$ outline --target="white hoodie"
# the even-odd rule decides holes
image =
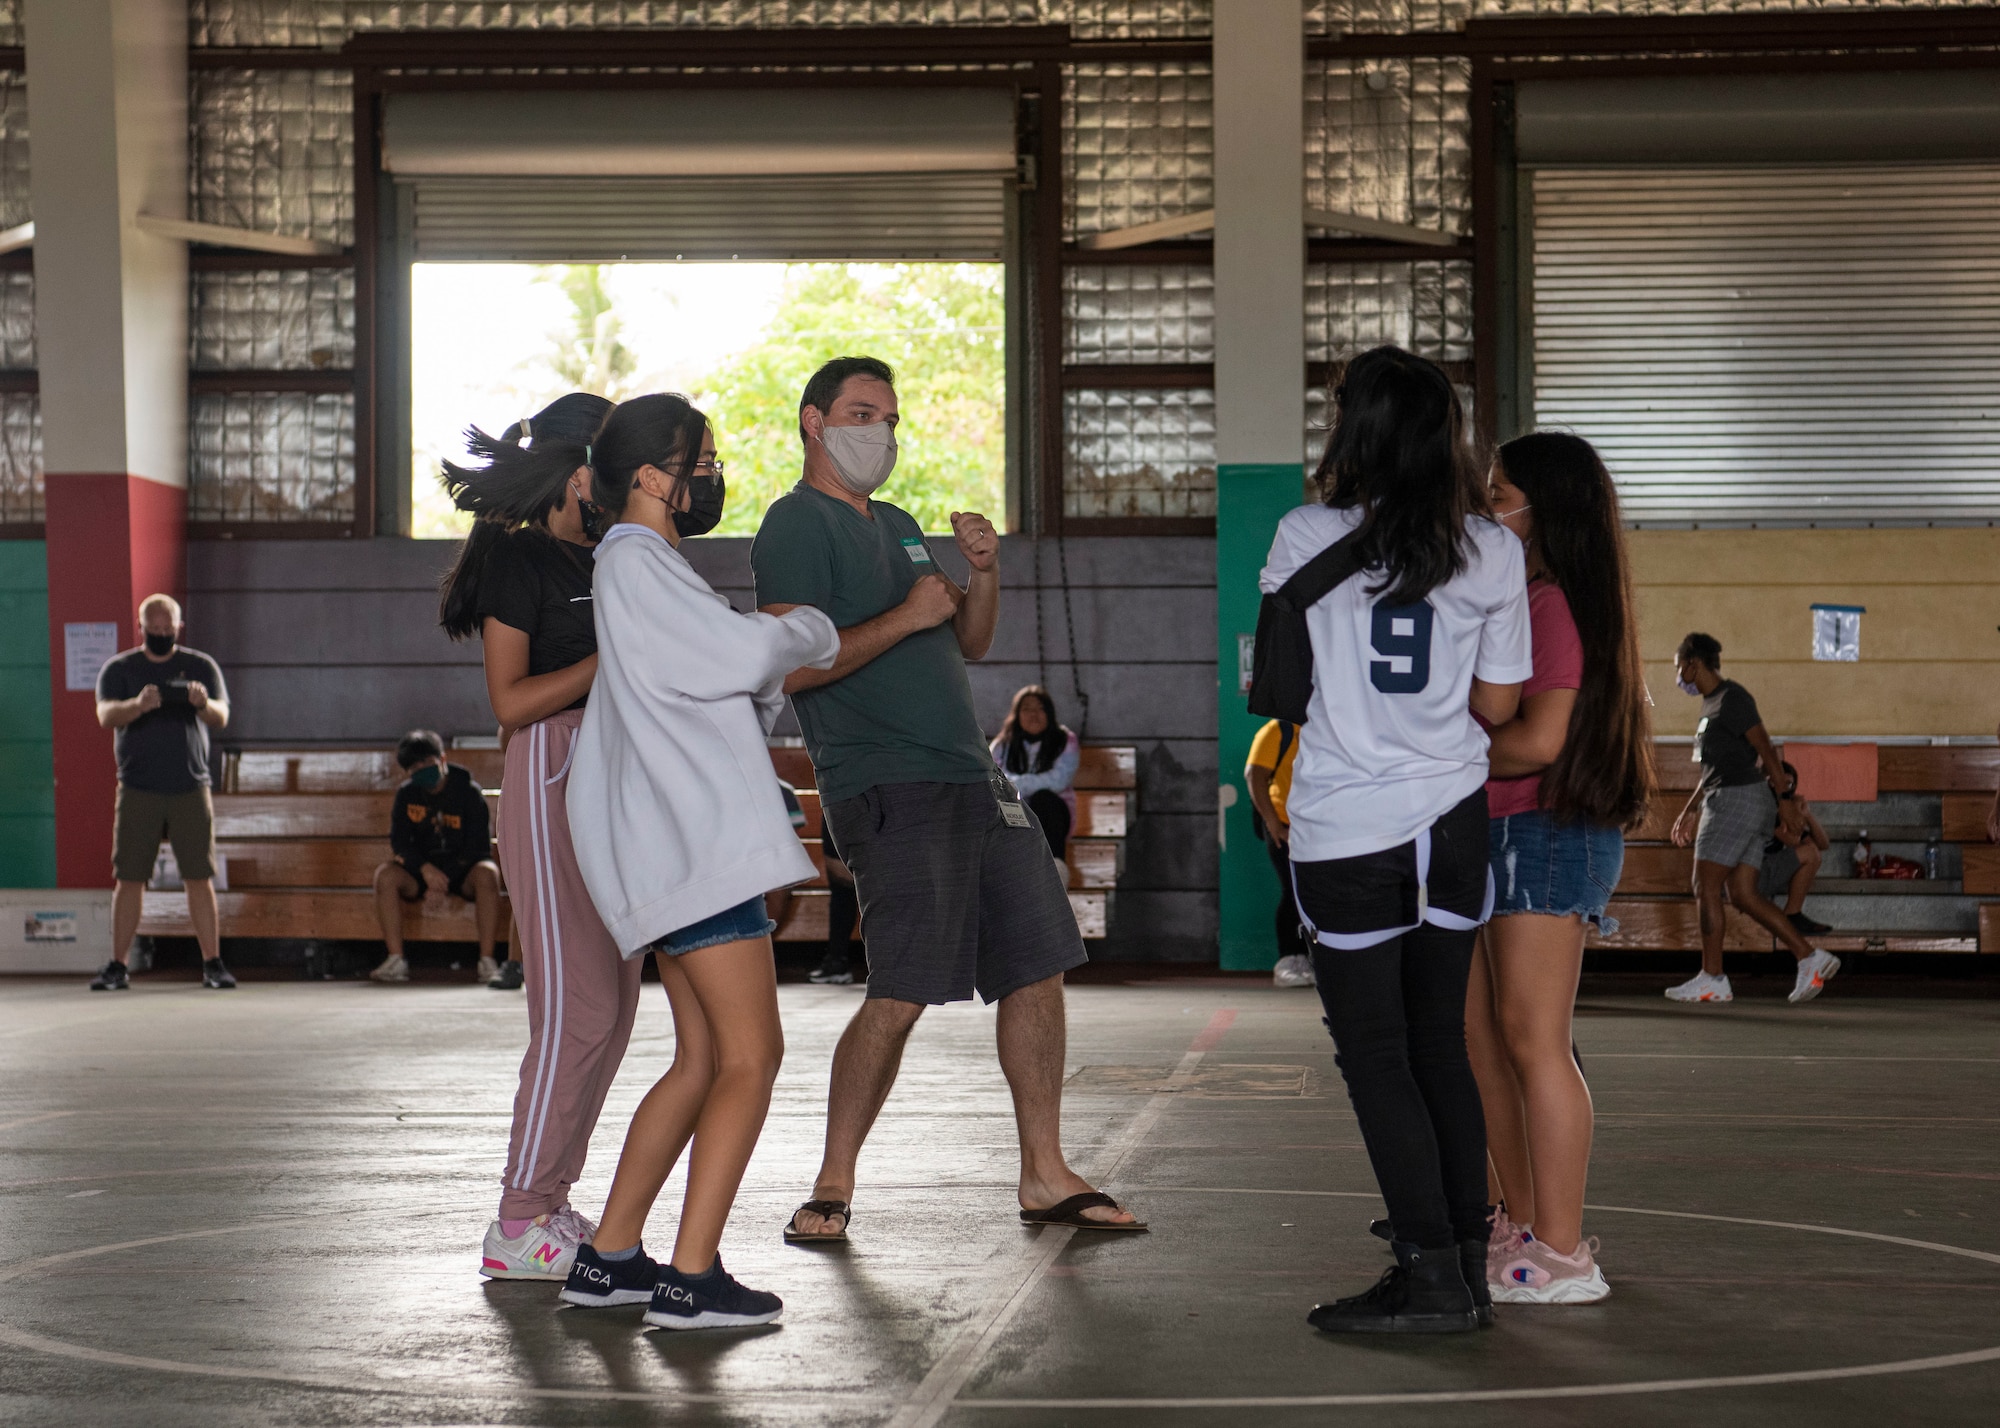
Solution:
[[[593,586],[599,665],[573,756],[566,799],[576,860],[600,916],[626,958],[642,954],[655,940],[766,892],[810,879],[815,870],[791,825],[764,738],[783,706],[782,680],[798,667],[830,668],[840,643],[834,623],[819,609],[803,605],[781,617],[737,613],[661,535],[635,523],[614,524],[597,548]]]

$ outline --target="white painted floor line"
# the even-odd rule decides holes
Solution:
[[[1077,1231],[1068,1227],[1044,1228],[995,1283],[986,1300],[954,1337],[946,1350],[886,1424],[884,1428],[933,1428],[950,1409],[985,1355],[1016,1316]],[[1100,1187],[1108,1186],[1131,1153],[1153,1129],[1204,1058],[1237,1017],[1233,1009],[1217,1011],[1170,1074],[1118,1136],[1106,1145],[1086,1178]]]
[[[14,1120],[0,1123],[0,1131],[5,1131],[73,1116],[79,1113],[75,1111],[54,1111],[24,1117]]]

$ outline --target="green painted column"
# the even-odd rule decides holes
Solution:
[[[55,814],[46,558],[43,541],[5,540],[0,542],[0,687],[6,691],[0,698],[0,887],[51,888],[56,885]]]
[[[1263,844],[1256,839],[1242,770],[1255,734],[1264,721],[1249,714],[1241,681],[1248,642],[1255,630],[1260,598],[1257,582],[1280,518],[1303,499],[1300,464],[1226,465],[1219,469],[1217,529],[1219,656],[1220,890],[1220,966],[1226,970],[1269,970],[1278,958],[1272,915],[1279,888]]]

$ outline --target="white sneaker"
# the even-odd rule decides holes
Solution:
[[[490,957],[481,957],[478,962],[476,978],[482,984],[490,982],[499,975],[499,966],[496,960]]]
[[[565,1204],[549,1214],[551,1226],[558,1229],[576,1243],[593,1242],[598,1228],[597,1224]]]
[[[579,1241],[569,1220],[559,1220],[560,1211],[538,1217],[518,1237],[510,1238],[503,1233],[501,1222],[496,1218],[489,1227],[483,1240],[481,1274],[489,1278],[567,1281]]]
[[[1280,988],[1312,987],[1316,985],[1316,979],[1311,960],[1303,954],[1293,954],[1279,958],[1273,972],[1273,985]]]
[[[1525,1233],[1509,1252],[1489,1256],[1489,1290],[1495,1303],[1536,1304],[1585,1304],[1608,1298],[1610,1288],[1594,1258],[1597,1242],[1586,1238],[1570,1256],[1561,1254]]]
[[[1840,959],[1823,949],[1815,949],[1808,958],[1798,961],[1794,987],[1788,996],[1788,1001],[1794,1004],[1806,1002],[1818,996],[1826,984],[1842,968]]]
[[[409,969],[406,959],[401,956],[390,956],[368,974],[370,979],[385,983],[407,983],[410,979]]]
[[[1712,975],[1703,971],[1687,982],[1666,990],[1665,995],[1668,999],[1685,1002],[1728,1002],[1733,1000],[1733,992],[1727,975]]]

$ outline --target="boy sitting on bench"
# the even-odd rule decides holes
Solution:
[[[393,858],[378,867],[374,877],[376,908],[388,956],[369,976],[379,982],[409,982],[401,925],[402,903],[422,901],[439,908],[449,895],[475,904],[479,952],[478,979],[491,982],[501,974],[494,957],[500,908],[499,868],[492,858],[490,821],[483,791],[468,769],[448,762],[440,735],[428,730],[413,730],[398,741],[397,761],[408,776],[396,792],[389,833]]]

